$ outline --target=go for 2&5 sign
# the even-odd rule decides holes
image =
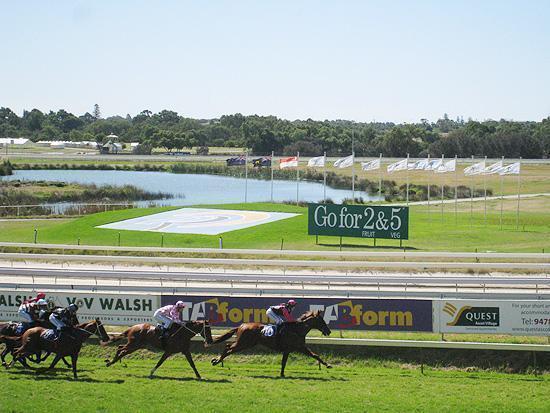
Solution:
[[[308,204],[308,234],[368,238],[395,239],[408,240],[409,215],[409,208],[400,206],[376,206],[321,204]]]

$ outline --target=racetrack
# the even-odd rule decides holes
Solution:
[[[87,345],[88,356],[79,359],[80,381],[72,382],[69,370],[61,368],[50,374],[38,374],[17,368],[7,371],[0,371],[0,410],[14,412],[32,411],[46,402],[60,412],[74,411],[77,402],[79,412],[165,412],[169,410],[211,412],[270,412],[303,411],[328,412],[389,411],[462,411],[527,412],[546,411],[550,403],[550,377],[525,374],[513,375],[480,371],[440,370],[425,369],[423,375],[418,366],[373,360],[365,362],[327,356],[335,368],[318,370],[315,364],[299,356],[291,356],[287,369],[287,379],[278,379],[280,356],[272,355],[228,358],[225,367],[211,367],[206,358],[195,355],[197,366],[205,380],[196,381],[184,358],[178,357],[169,360],[157,371],[157,377],[153,380],[146,378],[159,355],[150,356],[142,353],[124,363],[105,368],[102,359],[113,352],[113,348],[101,349],[93,345]]]

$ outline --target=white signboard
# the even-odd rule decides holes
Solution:
[[[435,315],[434,320],[434,331],[445,333],[506,334],[524,336],[530,335],[543,336],[550,336],[550,301],[546,300],[528,301],[520,301],[456,300],[441,300],[433,302]]]
[[[152,322],[152,314],[159,306],[161,298],[157,295],[121,294],[68,293],[51,292],[46,294],[46,298],[51,306],[65,307],[74,302],[79,306],[78,315],[79,320],[85,321],[91,319],[100,318],[103,323],[109,325],[131,325],[146,322]],[[36,292],[26,291],[0,291],[0,320],[7,320],[20,321],[17,313],[19,305],[27,298],[36,296]]]

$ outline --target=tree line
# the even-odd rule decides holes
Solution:
[[[408,154],[413,157],[448,155],[463,157],[478,156],[518,158],[547,158],[550,154],[550,117],[538,121],[527,121],[489,120],[481,122],[472,120],[451,119],[446,115],[434,122],[423,119],[416,123],[400,124],[389,122],[355,122],[346,120],[318,121],[310,119],[290,121],[271,116],[233,114],[214,119],[196,119],[184,117],[173,111],[163,110],[157,113],[145,110],[133,117],[129,115],[102,118],[99,106],[95,105],[92,112],[77,116],[62,109],[45,113],[37,109],[25,110],[21,117],[7,107],[0,107],[0,138],[26,137],[34,141],[45,140],[93,141],[104,143],[108,134],[116,134],[122,142],[140,142],[142,151],[148,152],[154,147],[160,147],[170,151],[199,146],[206,153],[208,147],[247,147],[256,155],[265,155],[273,152],[277,155],[300,153],[305,156],[319,155],[325,152],[329,155],[340,155],[349,154],[353,148],[357,156],[377,156],[402,157]]]

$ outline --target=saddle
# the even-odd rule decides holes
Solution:
[[[272,337],[276,335],[278,331],[277,325],[272,324],[268,324],[263,327],[261,331],[261,334],[266,337]]]
[[[57,330],[53,329],[49,329],[45,331],[44,331],[41,337],[49,341],[54,341],[58,338],[59,334]]]
[[[34,323],[20,322],[12,322],[12,327],[14,331],[16,336],[19,336],[23,334],[23,333],[34,325]]]

